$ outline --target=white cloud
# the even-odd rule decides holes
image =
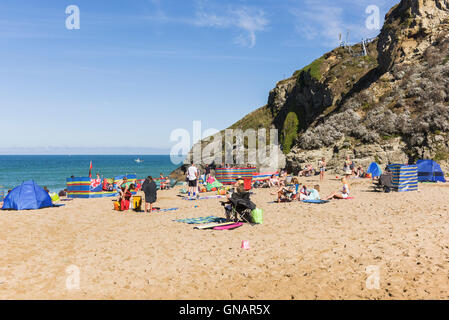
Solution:
[[[228,8],[224,10],[224,13],[218,14],[213,13],[211,9],[206,9],[207,1],[199,1],[196,13],[195,25],[203,27],[232,28],[236,28],[242,30],[243,32],[235,38],[235,44],[252,48],[256,45],[256,32],[264,31],[269,23],[269,22],[265,17],[265,12],[259,9],[243,6],[235,8]]]
[[[290,13],[295,17],[295,31],[307,40],[320,39],[325,46],[333,47],[339,44],[340,33],[345,41],[348,30],[350,33],[350,42],[354,43],[359,41],[363,38],[374,36],[378,31],[368,30],[365,26],[365,18],[366,20],[365,10],[366,6],[373,2],[372,0],[344,0],[338,3],[329,0],[315,1],[306,0],[302,7],[306,9],[291,8]],[[393,0],[378,1],[377,5],[384,9],[386,5],[396,2]],[[360,16],[357,16],[356,12],[360,12]]]

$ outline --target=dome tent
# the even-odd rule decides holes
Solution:
[[[382,173],[382,171],[379,165],[375,162],[371,163],[367,171],[367,173],[372,175],[373,178],[378,177],[380,177]]]
[[[419,160],[417,161],[418,171],[418,176],[419,182],[446,182],[445,176],[439,164],[432,160]]]
[[[19,186],[13,189],[5,198],[2,210],[32,210],[44,208],[49,207],[53,207],[52,201],[49,195],[46,191],[31,180],[23,183]]]

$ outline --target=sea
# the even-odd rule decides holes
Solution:
[[[81,177],[88,177],[90,163],[92,160],[92,176],[95,178],[98,172],[102,178],[112,178],[119,175],[136,174],[139,179],[143,179],[150,175],[154,177],[159,177],[160,173],[168,175],[180,165],[173,164],[169,155],[149,155],[145,156],[119,155],[114,156],[108,155],[101,156],[83,155],[10,155],[6,156],[0,155],[0,186],[7,189],[11,189],[19,185],[24,181],[33,180],[42,187],[46,186],[51,192],[58,192],[66,188],[66,179],[72,176]],[[134,160],[140,159],[144,161],[139,163]]]

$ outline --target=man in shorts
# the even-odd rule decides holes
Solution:
[[[187,179],[189,188],[188,191],[188,196],[190,197],[191,194],[193,194],[193,198],[194,196],[195,198],[198,187],[198,181],[199,173],[197,167],[193,164],[188,168],[187,173]]]

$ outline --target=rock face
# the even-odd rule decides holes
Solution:
[[[276,128],[279,132],[279,142],[286,159],[281,159],[279,167],[284,163],[292,172],[297,172],[307,163],[316,164],[321,157],[325,157],[331,170],[340,172],[344,158],[349,154],[358,165],[366,166],[371,162],[376,161],[383,165],[391,162],[400,163],[413,162],[418,159],[434,159],[448,170],[449,146],[449,0],[403,0],[387,14],[384,25],[377,39],[367,45],[368,56],[361,56],[362,48],[358,45],[348,48],[341,47],[331,51],[304,68],[295,72],[290,78],[280,81],[270,93],[267,105],[250,114],[230,128],[241,129]],[[233,148],[242,147],[237,143]]]
[[[382,164],[394,162],[399,163],[413,162],[417,159],[434,159],[446,167],[449,154],[449,80],[449,2],[440,0],[403,0],[386,15],[386,22],[377,40],[377,66],[373,68],[348,91],[343,93],[341,100],[336,102],[333,112],[320,115],[304,132],[298,131],[297,142],[287,157],[288,166],[295,172],[307,163],[315,163],[321,157],[326,157],[331,168],[339,172],[346,155],[352,156],[356,163],[365,166],[374,160]]]
[[[378,43],[379,59],[379,64],[384,72],[392,68],[395,64],[402,63],[422,55],[427,48],[441,35],[441,32],[446,32],[448,20],[449,2],[445,0],[403,0],[387,14],[384,26],[380,34]]]

